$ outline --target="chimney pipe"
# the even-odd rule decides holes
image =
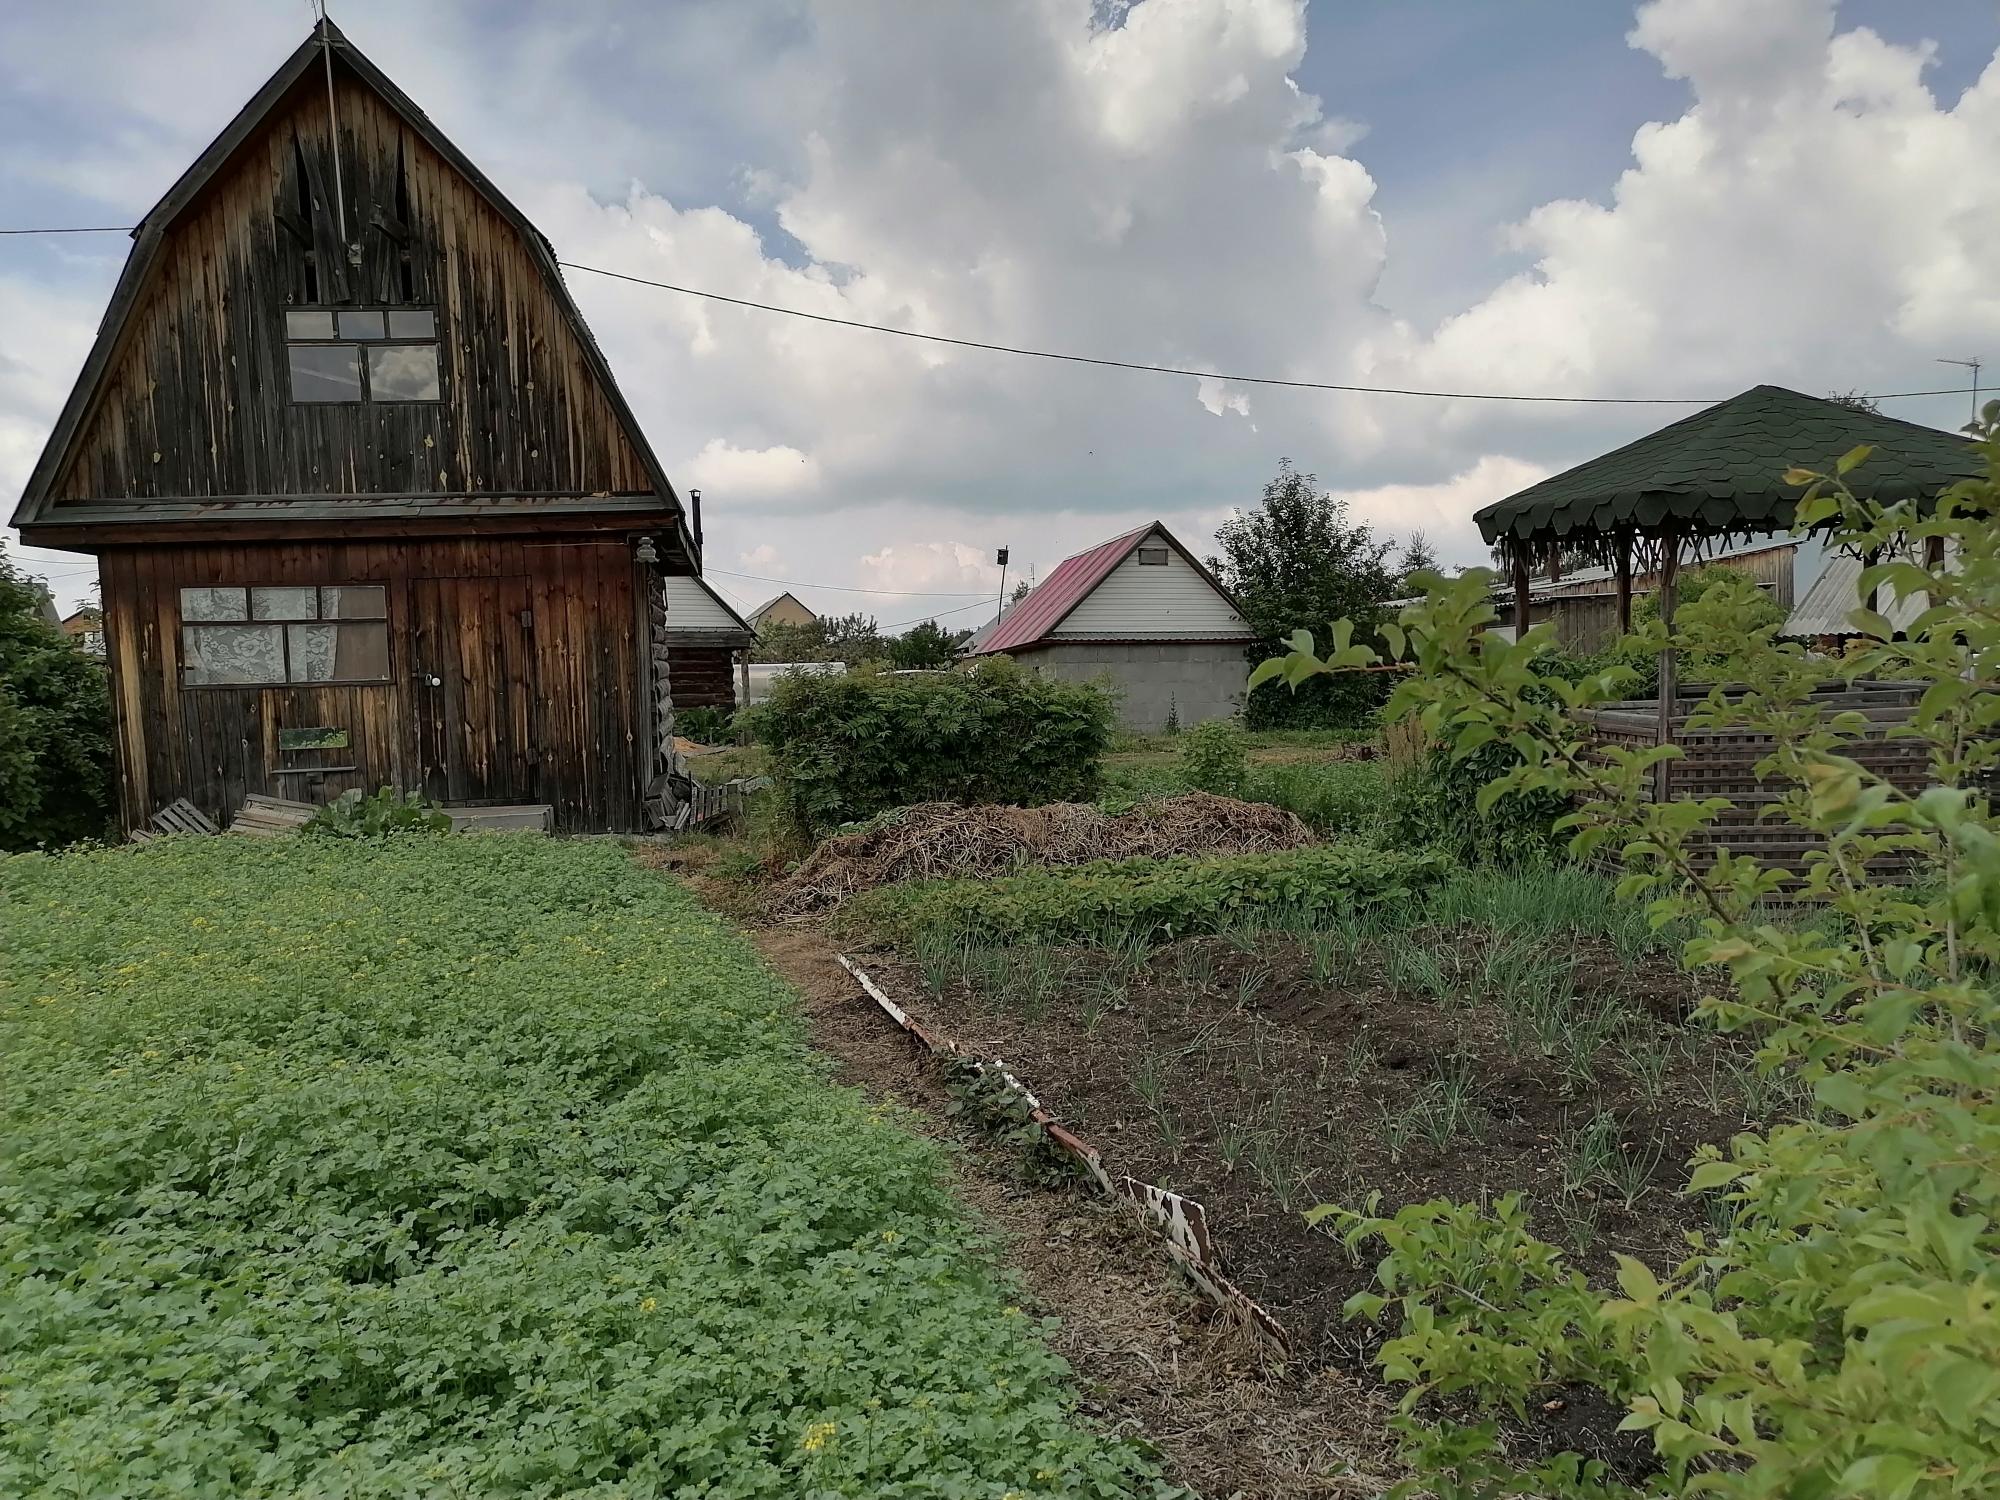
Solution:
[[[691,488],[689,492],[692,509],[692,524],[695,542],[698,549],[703,545],[702,511],[701,507],[702,491],[698,488]]]

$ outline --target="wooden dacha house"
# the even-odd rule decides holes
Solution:
[[[131,829],[182,797],[220,823],[251,793],[322,802],[347,789],[395,785],[463,806],[545,804],[557,830],[636,830],[671,820],[680,785],[671,749],[667,579],[700,571],[699,498],[690,514],[655,457],[563,282],[550,244],[454,144],[335,28],[322,22],[144,218],[89,357],[27,486],[14,521],[30,544],[95,554],[100,566],[123,824]]]

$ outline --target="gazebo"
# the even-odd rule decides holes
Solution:
[[[1802,490],[1781,477],[1796,466],[1830,470],[1836,458],[1860,444],[1872,445],[1871,457],[1846,477],[1856,494],[1888,503],[1928,497],[1978,471],[1968,439],[1878,413],[1858,404],[1821,398],[1771,385],[1760,385],[1485,507],[1474,518],[1512,576],[1515,629],[1527,630],[1532,576],[1539,567],[1558,579],[1566,556],[1614,569],[1619,629],[1630,630],[1634,559],[1656,574],[1662,620],[1672,624],[1678,567],[1688,547],[1788,531]],[[1673,742],[1678,695],[1672,652],[1662,654],[1656,723],[1647,741]]]

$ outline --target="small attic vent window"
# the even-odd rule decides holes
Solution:
[[[288,308],[285,313],[287,349],[293,401],[303,403],[439,401],[440,395],[436,315],[428,309]]]
[[[1163,545],[1142,545],[1137,552],[1139,566],[1168,566],[1169,548]]]

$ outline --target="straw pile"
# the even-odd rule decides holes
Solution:
[[[908,808],[881,826],[825,839],[775,892],[774,909],[780,916],[802,916],[829,909],[858,892],[909,879],[990,877],[1028,865],[1069,866],[1102,859],[1275,852],[1317,842],[1305,824],[1285,809],[1198,792],[1144,801],[1125,813],[1104,814],[1088,804],[1060,803],[1033,808],[925,803]]]

